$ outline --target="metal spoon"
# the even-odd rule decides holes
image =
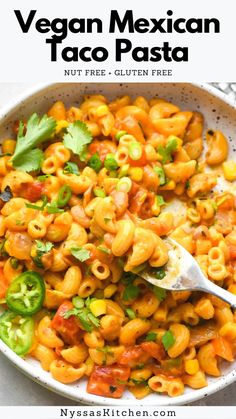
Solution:
[[[214,295],[220,298],[232,306],[232,308],[236,309],[236,296],[216,285],[205,277],[194,257],[182,246],[174,240],[168,237],[165,241],[169,249],[169,260],[165,267],[166,276],[162,279],[156,279],[151,273],[151,271],[145,270],[139,272],[139,275],[148,282],[161,288],[174,291],[182,291],[186,290],[193,291],[197,290],[206,292]]]

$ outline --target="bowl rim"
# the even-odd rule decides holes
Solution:
[[[88,405],[103,406],[135,406],[145,407],[145,399],[141,400],[133,399],[118,399],[106,398],[90,394],[86,392],[82,395],[78,384],[78,397],[71,394],[69,386],[56,381],[50,375],[46,378],[39,375],[38,369],[28,363],[22,358],[15,354],[4,342],[0,340],[0,352],[19,370],[31,379],[51,391],[69,399]],[[236,368],[223,376],[218,378],[216,382],[210,384],[206,387],[184,394],[175,398],[163,398],[162,402],[159,406],[170,406],[185,405],[208,396],[222,389],[236,381]],[[51,88],[62,85],[69,84],[81,84],[79,83],[51,83],[38,83],[33,86],[28,88],[22,93],[16,96],[16,98],[12,99],[4,106],[0,110],[0,125],[11,111],[12,112],[19,105],[47,88]],[[231,99],[223,92],[208,83],[199,83],[183,82],[179,83],[171,82],[167,84],[187,84],[206,92],[221,100],[230,106],[236,111],[236,100]],[[104,84],[120,84],[116,82],[103,83]],[[125,82],[122,84],[134,84]],[[142,83],[145,84],[155,84],[153,83]],[[156,84],[166,84],[161,82]],[[92,85],[97,83],[88,83]]]

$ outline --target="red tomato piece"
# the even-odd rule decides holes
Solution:
[[[53,319],[52,320],[51,325],[62,337],[65,342],[69,344],[75,344],[79,342],[81,335],[81,331],[79,321],[76,317],[77,316],[71,316],[67,319],[64,318],[64,314],[68,311],[72,309],[74,307],[71,301],[64,301],[59,307]]]
[[[4,276],[3,271],[3,269],[0,269],[0,298],[4,298],[6,294],[7,289],[9,285],[8,282]]]
[[[145,363],[150,357],[150,355],[143,350],[141,346],[142,345],[137,345],[126,348],[126,349],[121,356],[119,360],[119,363],[123,365],[127,365],[132,368],[138,365],[139,364]]]
[[[114,154],[116,151],[116,144],[113,142],[108,140],[100,141],[96,140],[92,142],[89,147],[89,151],[91,154],[92,155],[96,153],[98,153],[100,158],[103,163],[105,159],[107,154],[110,153]]]
[[[160,362],[162,360],[166,358],[166,354],[164,348],[161,344],[151,341],[149,342],[145,342],[141,343],[141,348],[146,352],[152,357]]]
[[[28,200],[32,202],[35,202],[41,198],[43,190],[43,184],[40,182],[36,182],[38,181],[34,182],[33,183],[26,186],[23,192],[23,197]]]
[[[110,366],[95,366],[95,367],[89,379],[87,386],[87,392],[93,394],[105,397],[117,398],[121,397],[125,389],[125,383],[128,379],[130,374],[130,369],[128,366],[124,366],[117,364]]]

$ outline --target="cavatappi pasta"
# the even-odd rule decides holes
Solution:
[[[220,175],[230,182],[236,180],[236,162],[227,161],[228,143],[222,132],[209,129],[203,139],[203,116],[198,112],[180,110],[178,106],[159,98],[148,99],[138,96],[134,101],[128,96],[119,97],[110,102],[102,95],[85,96],[80,106],[66,108],[63,102],[56,101],[41,120],[35,113],[26,121],[14,123],[12,136],[3,140],[0,161],[0,300],[3,310],[0,320],[0,338],[20,356],[32,356],[57,380],[65,384],[87,377],[87,392],[101,396],[120,398],[126,387],[136,398],[143,398],[151,392],[164,393],[172,397],[182,394],[186,386],[196,390],[207,385],[207,376],[220,376],[222,361],[232,362],[236,354],[236,316],[229,306],[216,297],[198,292],[168,292],[150,285],[139,276],[139,272],[148,266],[159,280],[165,276],[164,267],[168,260],[168,250],[162,238],[172,236],[193,255],[209,280],[236,294],[236,198],[230,191],[218,192],[214,189]],[[177,214],[173,202],[181,201],[181,215]],[[206,155],[202,154],[204,140],[207,148]]]

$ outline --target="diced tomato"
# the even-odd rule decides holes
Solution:
[[[125,350],[121,356],[119,360],[119,363],[123,365],[127,365],[132,368],[139,364],[145,363],[150,357],[150,355],[144,351],[140,345],[137,345],[126,348]]]
[[[52,320],[51,325],[62,337],[65,342],[69,344],[74,344],[78,343],[81,336],[81,331],[79,321],[75,316],[71,316],[67,319],[64,318],[64,314],[68,311],[70,310],[74,307],[71,301],[64,301],[59,307],[53,319]]]
[[[219,337],[217,338],[212,340],[212,342],[216,355],[217,355],[230,362],[232,362],[234,358],[233,356],[232,349],[232,348],[229,342],[223,337]]]
[[[102,141],[100,141],[96,140],[92,142],[89,147],[89,151],[91,154],[92,155],[96,153],[98,153],[100,158],[103,163],[105,159],[107,154],[110,153],[115,153],[116,151],[116,144],[113,142],[108,140]]]
[[[146,198],[147,194],[145,190],[141,188],[134,194],[134,195],[129,206],[129,210],[131,213],[138,214],[141,209],[142,206]]]
[[[125,387],[125,383],[128,379],[130,374],[130,367],[124,366],[117,364],[110,366],[95,366],[95,367],[91,375],[87,385],[87,392],[93,394],[105,397],[117,398],[121,397],[124,391]]]
[[[23,192],[23,197],[28,200],[32,202],[35,202],[41,198],[43,191],[43,184],[40,182],[36,182],[38,181],[34,182],[33,183],[26,186]]]
[[[2,267],[1,269],[0,267],[0,298],[4,298],[6,294],[7,289],[9,285],[8,282],[4,276],[3,271]]]
[[[166,358],[166,354],[163,346],[161,345],[163,344],[156,343],[152,341],[148,342],[145,342],[141,343],[141,348],[146,352],[152,357],[160,362],[162,360]]]

